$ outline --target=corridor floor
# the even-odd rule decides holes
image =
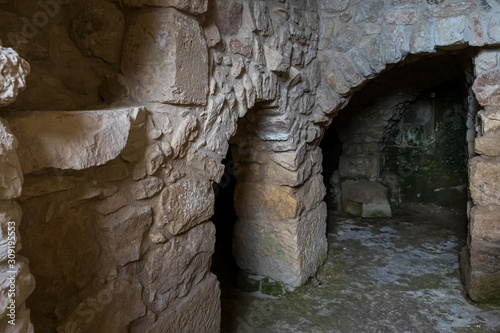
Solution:
[[[255,293],[244,293],[232,288],[223,290],[222,309],[222,333],[273,333],[306,332],[310,333],[419,332],[500,332],[500,307],[479,306],[468,299],[461,285],[459,269],[459,253],[465,242],[466,236],[465,216],[448,209],[432,206],[409,205],[394,213],[393,219],[357,219],[330,214],[328,225],[329,254],[327,260],[314,280],[292,292],[278,298]]]

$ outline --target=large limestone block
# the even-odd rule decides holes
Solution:
[[[202,29],[195,19],[172,8],[163,8],[152,11],[144,9],[132,20],[125,38],[122,62],[122,72],[130,77],[135,86],[136,97],[142,101],[179,104],[190,104],[205,105],[207,101],[208,89],[208,52]]]
[[[471,242],[475,242],[477,240],[481,241],[496,242],[500,244],[500,223],[498,223],[500,215],[500,207],[495,205],[492,205],[484,207],[476,206],[472,208],[470,215],[470,226]]]
[[[213,214],[214,193],[210,182],[194,179],[185,179],[173,185],[165,187],[161,195],[157,212],[155,224],[159,228],[164,228],[169,232],[174,235],[182,233],[209,219]]]
[[[4,48],[0,46],[0,107],[13,103],[17,97],[18,93],[26,87],[25,78],[30,72],[30,66],[26,61],[19,57],[16,52],[9,48]]]
[[[267,276],[275,280],[291,286],[299,286],[306,282],[309,277],[313,275],[326,257],[327,246],[326,237],[326,204],[323,202],[313,210],[308,211],[298,218],[277,221],[261,219],[239,219],[235,226],[233,246],[233,253],[240,268],[252,273]]]
[[[211,333],[216,333],[220,331],[221,312],[220,307],[220,292],[219,283],[215,275],[209,273],[205,278],[200,281],[196,281],[183,297],[173,301],[168,308],[163,311],[157,316],[149,316],[144,320],[131,328],[130,333],[144,333],[142,332],[157,333],[198,332]]]
[[[304,210],[308,210],[318,205],[324,198],[326,191],[320,175],[316,175],[307,180],[304,184],[296,188],[274,185],[266,183],[238,183],[236,186],[234,200],[237,215],[246,219],[263,219],[270,220],[293,219],[300,215]]]
[[[492,204],[496,205],[500,205],[500,157],[484,157],[478,156],[473,158],[469,162],[469,190],[473,201],[476,205],[485,206]]]
[[[173,302],[177,299],[185,296],[189,293],[191,288],[199,283],[209,274],[211,259],[214,250],[215,238],[215,226],[210,222],[206,222],[192,229],[187,232],[173,238],[167,242],[151,248],[145,261],[145,273],[142,278],[141,282],[147,287],[144,294],[145,299],[151,308],[157,313],[166,309]]]
[[[18,141],[12,132],[7,121],[0,118],[0,200],[6,200],[18,197],[21,195],[23,179],[23,174],[16,150],[18,147]]]
[[[102,165],[116,158],[126,146],[131,126],[131,120],[129,114],[134,109],[119,109],[106,111],[49,111],[14,113],[7,115],[13,131],[19,140],[18,154],[22,169],[26,174],[46,168],[52,168],[82,170],[94,166]]]
[[[177,9],[181,11],[187,12],[193,14],[204,14],[207,10],[208,4],[208,0],[124,0],[124,2],[127,6],[138,7],[148,6],[157,7],[172,7]]]
[[[130,322],[145,315],[146,311],[146,307],[142,301],[142,286],[136,279],[131,282],[117,279],[107,282],[86,296],[82,302],[78,304],[70,314],[61,324],[57,329],[58,333],[79,332],[123,332]]]
[[[391,217],[391,209],[388,197],[388,189],[378,182],[360,181],[346,181],[341,184],[342,192],[342,205],[345,212],[356,216],[369,217]]]

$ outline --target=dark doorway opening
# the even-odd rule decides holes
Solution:
[[[211,219],[216,228],[216,237],[215,252],[212,258],[212,263],[211,270],[217,277],[220,283],[221,289],[221,299],[229,298],[236,287],[236,281],[238,269],[235,259],[232,253],[233,235],[234,225],[236,221],[237,217],[234,206],[234,193],[236,184],[236,180],[234,176],[234,163],[230,147],[225,159],[221,162],[226,167],[221,181],[213,184],[214,193],[215,197],[214,214]]]

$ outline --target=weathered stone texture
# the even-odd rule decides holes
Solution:
[[[485,206],[486,207],[477,206],[473,207],[470,214],[470,232],[473,242],[477,240],[480,241],[484,241],[494,243],[500,243],[500,226],[498,223],[498,218],[500,215],[500,207],[495,205]]]
[[[119,332],[124,330],[130,322],[145,315],[146,308],[141,299],[142,286],[136,279],[130,282],[124,280],[116,279],[107,282],[99,287],[96,291],[88,295],[61,324],[57,329],[57,332],[61,333],[81,331],[86,332],[101,330],[108,332]]]
[[[146,6],[157,7],[172,7],[177,9],[183,11],[193,14],[202,14],[206,12],[208,7],[208,0],[124,0],[124,2],[127,6],[140,7]]]
[[[500,134],[491,136],[477,137],[475,140],[475,149],[476,153],[483,155],[494,157],[496,156],[500,156]]]
[[[342,188],[342,207],[345,212],[356,216],[369,217],[391,217],[391,209],[388,196],[388,189],[378,182],[356,181],[346,181],[341,184]]]
[[[122,11],[112,3],[104,1],[94,0],[74,0],[69,3],[70,15],[71,22],[70,35],[72,39],[84,55],[102,58],[104,61],[115,64],[119,63],[121,52],[123,33],[124,33],[125,19]]]
[[[220,306],[220,292],[219,283],[213,274],[209,274],[201,281],[196,283],[189,289],[189,293],[171,303],[171,306],[161,313],[156,320],[150,317],[139,324],[131,328],[132,333],[148,332],[155,333],[177,333],[180,329],[184,332],[218,332],[220,329],[221,313]]]
[[[500,70],[494,70],[485,74],[478,76],[475,81],[473,87],[477,99],[481,105],[486,106],[500,106]]]
[[[344,155],[344,154],[340,156],[339,165],[339,172],[341,177],[352,178],[356,178],[375,179],[379,177],[381,169],[381,160],[380,155]]]
[[[153,222],[151,209],[148,207],[141,207],[132,209],[128,208],[120,210],[117,214],[110,215],[103,223],[103,228],[106,232],[106,237],[111,247],[111,252],[115,257],[118,264],[122,266],[130,262],[140,260],[142,252],[142,242],[149,230]]]
[[[209,219],[213,214],[213,204],[214,196],[211,185],[209,182],[194,179],[180,180],[177,184],[165,188],[162,193],[157,210],[156,225],[159,228],[164,228],[173,235],[176,235],[186,231],[200,223]]]
[[[26,77],[30,72],[30,66],[24,59],[20,58],[16,52],[9,48],[4,48],[0,45],[0,107],[13,103],[17,97],[18,93],[22,91],[26,86]]]
[[[486,206],[491,204],[500,205],[500,158],[496,157],[495,158],[489,157],[474,157],[469,162],[469,183],[471,197],[475,204],[481,206]]]
[[[22,189],[23,175],[16,150],[18,147],[18,141],[10,129],[6,120],[0,118],[0,200],[6,200],[19,197],[21,194]]]
[[[326,218],[326,205],[322,202],[318,207],[294,219],[270,220],[263,219],[259,220],[253,220],[239,219],[235,226],[233,252],[239,267],[248,272],[262,274],[292,286],[300,286],[313,274],[326,257],[326,240],[324,236],[326,226],[323,222]]]
[[[129,76],[135,85],[134,89],[137,98],[141,101],[178,104],[189,104],[206,105],[208,90],[208,56],[206,42],[201,27],[195,19],[171,8],[165,8],[152,11],[142,10],[132,20],[125,37],[122,62],[122,70],[125,75]]]
[[[210,222],[206,222],[167,242],[153,247],[150,252],[146,255],[145,267],[145,271],[141,280],[148,287],[145,291],[145,299],[148,305],[156,312],[160,312],[166,309],[170,303],[189,294],[191,288],[204,280],[209,274],[211,256],[214,250],[215,234],[215,226]]]
[[[96,112],[33,112],[9,115],[9,122],[20,143],[18,151],[20,162],[24,172],[28,173],[46,168],[52,168],[80,170],[93,166],[102,165],[118,156],[126,146],[131,124],[129,112],[133,113],[135,109],[124,109]]]

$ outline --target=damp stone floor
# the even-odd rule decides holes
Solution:
[[[222,283],[222,333],[277,333],[306,332],[310,333],[417,332],[429,333],[436,332],[500,332],[500,308],[476,304],[467,298],[461,283],[459,268],[459,253],[465,242],[467,229],[464,213],[431,205],[424,206],[414,204],[403,207],[394,213],[391,219],[360,219],[330,214],[327,227],[329,246],[328,258],[314,280],[292,292],[279,297],[266,296],[260,293],[244,293],[230,285]]]

